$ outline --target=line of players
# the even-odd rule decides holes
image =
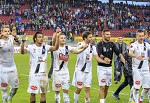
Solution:
[[[72,85],[76,87],[74,94],[74,103],[78,103],[78,99],[83,86],[85,87],[85,103],[90,103],[90,89],[92,81],[92,55],[98,63],[97,70],[98,79],[100,90],[99,96],[100,100],[100,103],[105,103],[107,94],[108,93],[108,89],[111,84],[112,76],[112,67],[111,62],[112,64],[113,53],[119,56],[125,65],[126,61],[123,56],[113,42],[110,41],[111,35],[110,30],[103,30],[102,34],[103,40],[98,43],[96,47],[91,44],[92,38],[92,34],[88,31],[83,32],[82,39],[83,37],[83,42],[79,42],[76,48],[66,45],[66,37],[58,27],[53,37],[52,43],[53,45],[51,46],[43,44],[44,37],[42,32],[36,32],[33,38],[34,43],[29,45],[25,47],[24,44],[26,40],[26,34],[24,34],[22,39],[22,43],[20,42],[15,30],[13,28],[11,33],[9,26],[3,24],[1,31],[0,38],[0,80],[2,92],[2,97],[3,103],[7,103],[12,101],[12,98],[16,93],[19,86],[19,81],[16,66],[14,62],[13,49],[13,43],[21,44],[21,54],[29,53],[30,57],[30,67],[29,80],[28,93],[30,93],[30,103],[36,103],[36,98],[35,96],[39,91],[41,95],[40,103],[46,103],[46,94],[49,90],[48,78],[47,71],[46,62],[47,56],[49,51],[53,51],[53,79],[52,86],[55,93],[55,99],[56,103],[60,103],[60,90],[63,89],[63,97],[64,103],[70,103],[70,99],[68,93],[70,82],[70,80],[68,68],[69,52],[76,54],[78,54],[73,78]],[[144,38],[144,33],[142,30],[138,30],[136,34],[137,38],[136,42],[132,43],[129,49],[129,54],[132,58],[133,74],[133,99],[135,103],[139,103],[139,88],[143,87],[142,95],[140,100],[142,101],[143,97],[148,91],[150,87],[150,80],[149,75],[150,75],[149,71],[147,51],[150,49],[150,44],[143,42]],[[11,86],[10,95],[7,94],[7,90],[10,83]],[[139,69],[139,64],[141,66]]]

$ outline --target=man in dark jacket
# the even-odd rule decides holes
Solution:
[[[133,82],[132,71],[132,58],[127,54],[129,53],[128,48],[125,53],[123,55],[126,61],[126,64],[124,64],[121,62],[119,62],[119,64],[118,68],[116,72],[118,72],[115,74],[120,75],[120,71],[122,67],[123,69],[124,77],[124,81],[117,89],[113,94],[113,98],[114,96],[118,101],[120,99],[119,96],[120,91],[123,89],[129,84],[130,86],[131,91],[132,91]],[[130,100],[128,101],[132,101],[132,96],[131,95],[134,95],[131,93],[130,95]]]

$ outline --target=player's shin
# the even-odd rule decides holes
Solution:
[[[60,93],[61,92],[57,91],[55,93],[55,99],[56,103],[60,103]]]
[[[133,92],[133,97],[135,101],[135,103],[138,103],[139,101],[139,91],[134,89]]]
[[[148,95],[149,103],[150,103],[150,90],[149,88]]]
[[[146,94],[147,94],[148,90],[144,89],[143,89],[141,93],[140,100],[141,101],[143,101]]]
[[[11,88],[10,93],[10,95],[7,100],[10,101],[11,101],[13,97],[16,93],[18,88]]]
[[[68,93],[63,93],[63,95],[64,103],[70,103],[70,99]]]
[[[133,100],[133,92],[134,88],[133,85],[130,91],[130,95],[129,102],[132,102]]]
[[[78,99],[80,94],[76,94],[74,91],[74,103],[78,103]]]
[[[7,90],[2,90],[2,97],[3,103],[7,103],[8,93],[7,95]]]

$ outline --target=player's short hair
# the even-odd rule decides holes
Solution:
[[[105,33],[106,32],[110,32],[110,30],[108,29],[103,29],[102,34],[103,36]]]
[[[10,30],[10,26],[8,25],[2,25],[1,30],[2,32],[3,28],[9,28]]]
[[[38,31],[34,34],[33,38],[34,44],[35,42],[35,37],[36,39],[38,34],[42,34],[42,35],[44,34],[40,31]]]
[[[87,31],[84,31],[82,34],[82,38],[84,41],[86,37],[87,38],[89,34],[90,36],[91,32]]]
[[[144,33],[144,31],[140,29],[136,31],[136,35],[139,33]]]
[[[60,35],[64,35],[67,36],[65,34],[61,32]]]

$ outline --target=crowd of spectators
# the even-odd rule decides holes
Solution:
[[[65,34],[66,34],[68,38],[73,36],[73,34],[77,35],[81,33],[84,29],[85,30],[89,29],[94,32],[95,35],[98,35],[98,31],[100,31],[104,29],[104,28],[108,28],[114,30],[121,30],[124,28],[134,28],[145,29],[149,30],[150,28],[148,22],[149,24],[150,18],[150,6],[142,6],[132,5],[120,3],[113,4],[98,2],[85,2],[78,0],[75,2],[71,2],[65,1],[61,2],[57,0],[5,0],[0,2],[1,7],[0,8],[0,15],[12,16],[14,18],[9,21],[9,25],[17,27],[17,31],[22,34],[24,32],[28,30],[44,30],[51,29],[55,30],[57,28],[55,27],[60,27]],[[19,9],[24,5],[28,5],[30,7],[27,9]],[[22,19],[26,19],[25,23]],[[1,21],[0,26],[2,23]]]

